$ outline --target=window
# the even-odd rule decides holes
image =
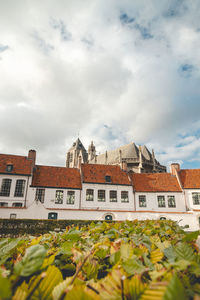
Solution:
[[[51,213],[48,213],[48,219],[57,219],[58,214],[53,212],[49,212]]]
[[[12,207],[22,207],[22,203],[16,203],[18,202],[14,203],[13,202]]]
[[[86,201],[93,201],[94,199],[94,193],[93,189],[87,189],[86,192]]]
[[[199,205],[200,203],[200,193],[192,193],[193,204],[195,205]]]
[[[10,195],[11,181],[13,180],[9,179],[3,179],[2,182],[1,187],[0,196],[4,196],[9,197]]]
[[[117,202],[117,191],[111,190],[110,193],[110,202]]]
[[[73,160],[73,153],[69,153],[69,161],[72,162]]]
[[[41,201],[39,202],[44,203],[45,193],[45,189],[39,188],[36,189],[35,200],[37,201]]]
[[[176,207],[175,196],[168,196],[168,207]]]
[[[25,184],[25,180],[18,180],[17,179],[16,184],[15,190],[14,197],[23,197],[24,195]]]
[[[6,171],[9,172],[11,172],[13,169],[13,165],[12,164],[8,164],[6,167]]]
[[[159,196],[157,197],[158,201],[158,207],[165,207],[165,197],[163,196]]]
[[[8,207],[8,203],[6,202],[0,202],[0,207]]]
[[[166,217],[160,217],[160,220],[166,220]]]
[[[75,202],[75,191],[68,191],[67,194],[67,204],[74,204]]]
[[[109,214],[107,215],[105,215],[105,220],[110,221],[114,220],[113,219],[113,216]]]
[[[112,182],[111,181],[111,176],[106,175],[105,177],[105,181],[108,183]]]
[[[14,214],[10,214],[10,219],[16,219],[16,216],[18,215]]]
[[[105,202],[105,190],[98,190],[98,201],[101,202]]]
[[[139,207],[146,207],[147,206],[146,199],[146,195],[139,195]]]
[[[128,191],[121,191],[121,202],[129,202]]]
[[[56,193],[56,197],[55,204],[63,204],[63,191],[61,190],[57,190]]]

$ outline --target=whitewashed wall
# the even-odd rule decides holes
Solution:
[[[22,203],[23,207],[27,199],[27,195],[28,193],[27,189],[29,185],[31,182],[31,176],[12,175],[10,175],[12,174],[0,174],[0,187],[1,189],[2,180],[5,179],[12,179],[10,191],[10,195],[9,197],[5,196],[0,196],[0,202],[7,202],[9,207],[12,207],[13,203]],[[20,179],[21,180],[25,180],[25,184],[24,195],[23,197],[16,197],[14,196],[16,184],[16,181]]]
[[[179,222],[179,225],[182,226],[189,225],[189,228],[187,230],[193,231],[195,230],[199,230],[198,215],[192,212],[178,213],[169,213],[165,212],[161,213],[151,212],[142,212],[144,213],[136,212],[117,211],[101,210],[94,210],[90,209],[74,210],[62,209],[64,210],[56,209],[45,209],[43,205],[39,203],[34,202],[29,208],[0,208],[0,218],[10,218],[10,214],[15,212],[17,219],[48,219],[48,214],[53,212],[58,214],[58,219],[83,220],[104,220],[107,214],[112,214],[114,220],[132,220],[136,219],[141,220],[152,219],[150,220],[156,219],[160,219],[160,217],[165,217],[166,219],[170,219]]]
[[[165,193],[152,192],[144,193],[140,192],[136,192],[135,195],[136,207],[136,211],[153,211],[166,212],[164,211],[171,212],[184,212],[186,211],[186,207],[185,203],[184,194],[181,192],[163,192]],[[143,195],[146,196],[146,202],[147,206],[145,207],[140,207],[139,204],[139,195]],[[176,207],[168,207],[168,196],[175,196]],[[165,198],[165,207],[158,207],[158,201],[157,197],[160,196],[164,196]]]
[[[200,189],[186,189],[184,190],[186,198],[186,199],[188,206],[189,210],[191,210],[195,209],[196,210],[200,210],[200,203],[199,205],[193,204],[192,193],[200,193]]]
[[[81,204],[81,208],[101,209],[116,210],[126,210],[133,211],[135,210],[134,203],[134,197],[133,190],[132,186],[119,185],[105,184],[95,184],[83,183],[82,186]],[[86,201],[86,190],[88,189],[93,189],[94,191],[94,201]],[[98,190],[105,190],[106,195],[105,199],[105,203],[97,200],[98,194]],[[109,193],[110,190],[116,190],[117,192],[117,202],[110,202]],[[128,191],[129,195],[129,202],[125,203],[126,202],[121,202],[121,191]]]
[[[71,189],[53,188],[45,188],[45,196],[43,206],[46,208],[50,208],[69,209],[78,209],[80,205],[80,195],[81,191],[77,189]],[[27,205],[28,206],[30,206],[35,200],[36,188],[34,187],[30,187],[29,190],[27,200],[28,198]],[[67,204],[67,192],[69,191],[75,191],[75,203],[73,204]],[[55,202],[56,196],[56,192],[57,190],[61,190],[64,192],[63,195],[63,204],[56,204]]]

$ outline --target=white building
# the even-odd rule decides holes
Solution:
[[[198,230],[200,218],[200,170],[180,170],[179,164],[171,164],[171,173],[135,173],[127,172],[127,166],[125,162],[121,166],[117,165],[89,164],[79,164],[79,168],[75,168],[42,166],[35,164],[36,158],[36,151],[30,150],[27,157],[14,155],[0,154],[0,218],[63,219],[98,220],[111,219],[115,220],[152,219],[170,219],[178,221],[182,225],[189,225],[189,230]]]

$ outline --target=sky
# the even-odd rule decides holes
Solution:
[[[64,166],[66,153],[78,136],[87,150],[89,143],[93,140],[98,154],[132,142],[141,145],[145,144],[149,149],[154,149],[157,159],[166,166],[173,162],[179,162],[182,168],[200,168],[200,6],[200,0],[83,0],[17,0],[0,0],[0,149],[1,153],[27,155],[29,149],[37,150],[37,164]]]

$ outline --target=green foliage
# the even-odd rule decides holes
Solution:
[[[64,232],[53,232],[36,237],[30,236],[17,239],[6,238],[0,240],[1,261],[0,284],[0,299],[10,299],[12,294],[12,300],[42,299],[57,300],[63,299],[72,300],[88,299],[94,300],[137,300],[141,299],[152,300],[191,299],[200,296],[200,258],[199,251],[195,243],[197,233],[186,233],[173,221],[138,221],[131,221],[111,223],[105,222],[92,222],[89,226],[88,222],[76,225],[67,226]]]

